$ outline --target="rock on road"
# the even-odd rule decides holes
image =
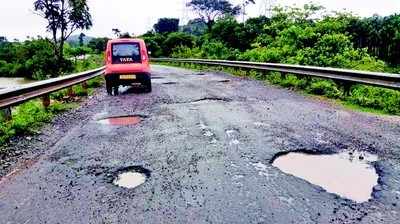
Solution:
[[[94,96],[84,102],[81,107],[58,118],[50,125],[44,128],[40,136],[14,147],[30,147],[33,156],[0,180],[0,223],[204,223],[400,223],[400,119],[396,117],[381,116],[349,111],[339,106],[288,90],[268,85],[258,81],[212,72],[201,73],[188,70],[163,66],[153,66],[153,93],[139,94],[129,88],[121,88],[120,96],[107,96],[104,88],[100,88]],[[374,164],[380,174],[379,185],[375,187],[372,199],[364,203],[357,203],[330,193],[306,181],[284,173],[271,165],[271,159],[279,152],[297,150],[309,150],[322,153],[340,152],[346,149],[356,149],[377,154],[380,160]],[[134,189],[116,187],[112,182],[118,171],[131,166],[141,166],[151,171],[151,176],[144,184]],[[123,115],[141,115],[143,120],[138,124],[127,126],[110,126],[97,121],[103,118]]]

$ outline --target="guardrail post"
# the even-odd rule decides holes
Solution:
[[[67,91],[67,95],[70,97],[75,97],[75,94],[72,86],[70,87],[69,87]]]
[[[353,85],[353,83],[349,82],[343,82],[342,86],[343,85],[344,92],[344,96],[346,97],[350,95],[351,89]]]
[[[281,79],[286,79],[287,77],[287,73],[283,72],[281,72]]]
[[[88,93],[88,85],[86,81],[81,84],[82,86],[83,91],[84,95],[86,95],[87,97]]]
[[[0,121],[10,121],[12,118],[12,114],[11,107],[7,107],[9,108],[1,109],[0,112]]]
[[[338,86],[343,88],[343,93],[344,97],[346,97],[350,96],[351,90],[351,89],[354,84],[353,82],[345,81],[340,81],[336,80],[334,81]]]
[[[50,100],[50,96],[51,95],[47,94],[43,96],[42,97],[42,106],[43,104],[44,108],[48,108],[49,107],[51,102]]]

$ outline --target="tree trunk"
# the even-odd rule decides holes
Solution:
[[[65,32],[67,28],[64,20],[65,16],[65,0],[61,0],[61,15],[60,15],[62,19],[61,24],[61,34],[60,41],[58,47],[59,51],[58,53],[57,60],[59,65],[63,65],[62,64],[64,60],[63,48],[65,40]]]

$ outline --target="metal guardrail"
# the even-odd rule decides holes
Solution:
[[[47,98],[50,93],[70,87],[79,84],[96,77],[104,73],[104,67],[92,70],[51,79],[36,82],[12,88],[8,88],[0,90],[0,109],[11,108],[9,107],[14,106],[38,97],[44,96]]]
[[[285,64],[267,63],[240,61],[214,60],[200,59],[186,59],[164,58],[152,58],[151,61],[158,62],[190,63],[208,65],[230,67],[263,71],[271,71],[280,72],[286,74],[292,74],[310,77],[329,79],[340,82],[345,87],[346,91],[350,89],[351,85],[356,84],[363,84],[388,88],[396,90],[400,90],[400,75],[398,74],[383,73],[379,72],[358,71],[354,70],[308,66],[292,65]]]

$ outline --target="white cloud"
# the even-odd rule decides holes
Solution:
[[[194,16],[189,10],[185,9],[184,4],[189,0],[92,0],[88,0],[94,21],[94,25],[90,31],[84,32],[94,36],[112,36],[111,28],[116,28],[136,34],[140,34],[150,29],[159,17],[175,17],[187,19]],[[41,18],[33,13],[33,0],[18,0],[16,1],[7,1],[7,3],[3,3],[0,9],[0,36],[5,35],[10,38],[15,38],[24,39],[26,36],[47,35],[45,28],[46,22]],[[329,10],[339,10],[345,8],[362,16],[370,16],[376,13],[384,15],[400,12],[400,0],[313,0],[323,5]],[[248,12],[250,16],[254,16],[258,15],[264,11],[262,5],[263,0],[257,0],[257,5],[248,7]],[[275,0],[284,5],[296,5],[300,6],[311,1],[307,0]],[[240,3],[243,0],[231,0],[236,3]]]

